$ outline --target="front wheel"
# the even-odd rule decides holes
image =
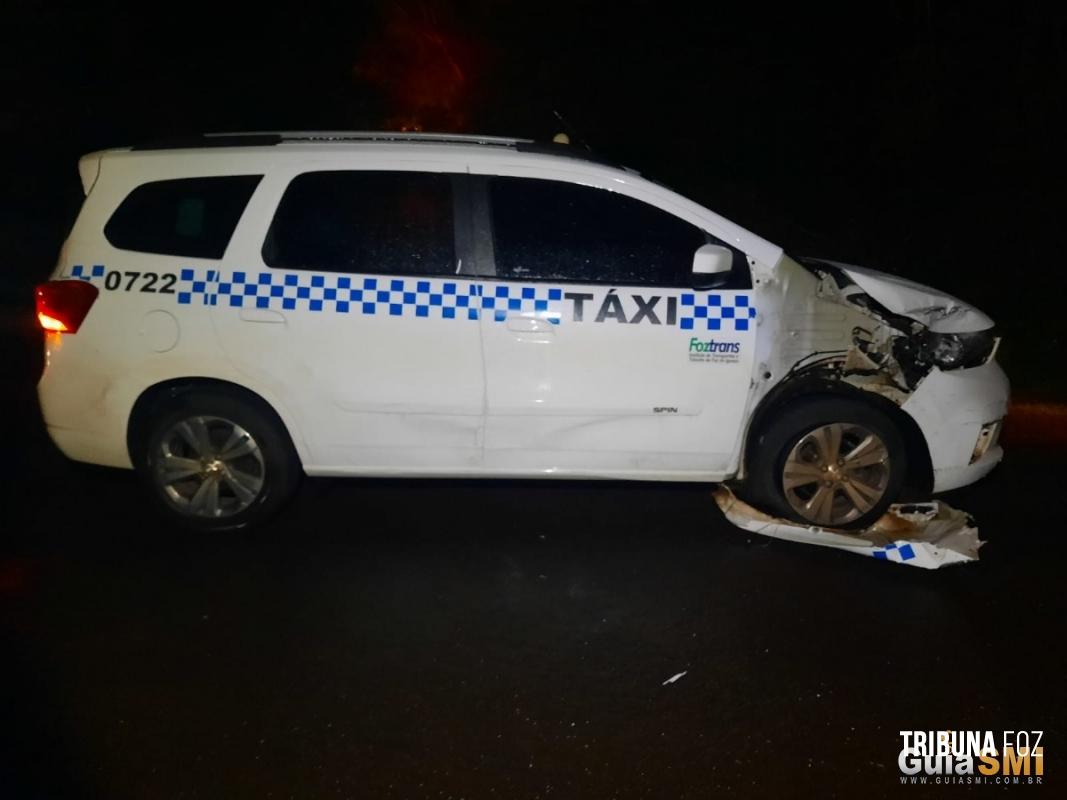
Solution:
[[[890,417],[877,409],[846,398],[823,398],[802,401],[787,408],[765,425],[750,447],[749,472],[742,493],[756,506],[804,524],[833,528],[855,529],[867,527],[879,518],[898,497],[903,486],[906,470],[906,450],[901,436]]]
[[[277,417],[269,409],[251,401],[212,391],[194,391],[179,395],[155,411],[137,467],[161,510],[171,519],[187,527],[205,530],[241,529],[271,516],[294,493],[302,471],[290,439]]]

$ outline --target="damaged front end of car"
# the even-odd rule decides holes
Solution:
[[[754,275],[754,283],[765,293],[768,312],[761,322],[767,333],[761,339],[753,388],[750,432],[776,410],[800,395],[829,393],[865,397],[882,408],[897,411],[910,451],[912,465],[910,486],[925,493],[971,481],[940,475],[937,470],[969,465],[976,447],[990,444],[990,424],[998,425],[1006,410],[1007,382],[996,365],[988,387],[962,385],[944,390],[936,379],[936,398],[915,395],[932,374],[951,375],[992,363],[1000,342],[991,319],[973,307],[943,292],[882,273],[825,260],[783,258],[773,271]],[[937,419],[939,413],[948,421],[954,412],[976,420],[976,430],[959,432],[966,442],[949,441]],[[744,478],[744,460],[738,474]]]
[[[925,306],[908,314],[892,310],[857,283],[843,265],[812,259],[804,259],[796,262],[812,273],[818,281],[814,294],[815,300],[855,309],[869,319],[851,327],[849,345],[845,352],[827,354],[812,363],[796,363],[791,370],[792,375],[817,374],[830,381],[843,381],[864,390],[874,391],[901,405],[933,368],[951,370],[980,366],[995,355],[999,340],[992,327],[970,331],[941,331],[930,321],[948,319],[964,310],[980,323],[989,319],[951,297],[935,295],[934,299],[943,299],[942,305]],[[925,288],[910,284],[915,289]]]
[[[748,428],[744,435],[736,481],[716,491],[716,500],[733,525],[768,536],[843,549],[881,559],[931,568],[977,559],[977,528],[967,515],[929,498],[930,494],[968,484],[986,475],[1003,455],[997,440],[1008,401],[1008,379],[994,359],[999,343],[992,320],[978,310],[942,292],[886,274],[829,261],[783,257],[771,270],[753,263],[753,282],[762,306]],[[895,462],[904,476],[880,501],[894,501],[879,512],[870,509],[872,494],[862,495],[870,515],[861,525],[847,525],[806,513],[819,496],[857,495],[867,477],[839,477],[851,454],[835,462],[795,458],[797,449],[817,432],[841,428],[836,413],[853,420],[884,421],[891,437],[900,436]],[[798,494],[800,506],[788,500],[787,490]],[[889,464],[888,448],[877,464]]]

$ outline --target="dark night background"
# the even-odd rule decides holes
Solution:
[[[7,663],[1,782],[0,796],[450,796],[680,796],[730,790],[751,795],[811,791],[880,794],[894,782],[898,727],[1051,727],[1049,685],[1062,683],[1062,644],[1043,640],[1062,626],[1062,522],[1050,529],[1040,500],[1061,495],[1055,453],[1019,448],[990,480],[951,498],[976,513],[991,544],[979,565],[926,576],[796,546],[759,543],[715,521],[704,488],[314,481],[279,525],[262,534],[206,543],[144,528],[128,476],[68,465],[44,438],[31,393],[41,358],[32,320],[32,286],[47,277],[80,197],[76,158],[90,150],[203,131],[415,128],[551,138],[565,116],[574,138],[653,177],[799,255],[818,255],[890,271],[948,290],[991,314],[1005,338],[1001,353],[1018,398],[1055,404],[1067,398],[1063,355],[1062,132],[1067,12],[1039,3],[876,2],[859,4],[700,4],[700,11],[664,3],[357,2],[250,6],[94,3],[71,6],[17,0],[4,6],[0,53],[0,137],[6,157],[0,212],[0,311],[6,416],[0,630]],[[432,509],[451,507],[456,497],[520,522],[451,534]],[[668,700],[644,691],[693,663]],[[568,509],[564,528],[536,524],[544,507]],[[376,522],[356,529],[345,507],[358,502]],[[699,662],[711,653],[725,659],[701,685]],[[558,597],[536,594],[562,575]],[[593,639],[600,655],[575,657]]]
[[[558,110],[594,149],[645,172],[797,254],[820,255],[892,271],[953,291],[989,312],[1005,330],[1005,359],[1018,389],[1028,395],[1063,391],[1065,379],[1045,365],[1059,361],[1064,271],[1058,265],[1063,178],[1060,118],[1067,75],[1065,14],[1044,4],[904,2],[827,5],[795,4],[787,12],[759,5],[710,3],[699,13],[666,3],[514,3],[484,2],[340,3],[227,10],[224,4],[166,7],[14,2],[5,14],[3,139],[10,153],[2,219],[6,262],[0,276],[5,304],[24,302],[30,285],[48,273],[68,219],[62,202],[78,190],[75,159],[88,150],[207,130],[424,128],[549,138],[561,128],[551,113]]]

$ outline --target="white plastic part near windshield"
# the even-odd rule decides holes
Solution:
[[[910,317],[924,324],[933,331],[941,333],[964,333],[985,330],[993,327],[993,321],[986,314],[967,303],[943,291],[887,273],[867,268],[833,262],[827,262],[842,269],[862,290],[893,312]]]

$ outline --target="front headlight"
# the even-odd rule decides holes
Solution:
[[[985,363],[993,353],[998,340],[992,329],[969,333],[936,333],[928,330],[920,334],[919,358],[944,370],[974,367]]]

